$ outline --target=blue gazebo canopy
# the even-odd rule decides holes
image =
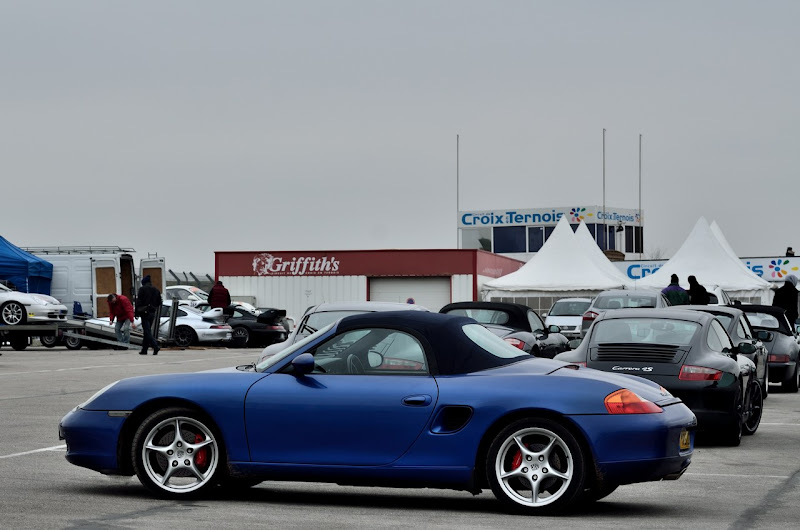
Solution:
[[[50,262],[33,255],[19,248],[0,236],[0,280],[6,280],[14,285],[18,291],[36,293],[50,295],[53,266]]]

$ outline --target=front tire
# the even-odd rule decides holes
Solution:
[[[250,346],[250,332],[246,327],[242,326],[238,326],[233,328],[232,333],[232,340],[237,346],[246,347]]]
[[[44,347],[51,348],[55,347],[59,342],[59,338],[55,335],[45,335],[39,337],[40,342]]]
[[[18,302],[14,301],[9,301],[0,308],[0,319],[2,323],[9,326],[20,325],[25,324],[27,315],[24,306]]]
[[[583,453],[577,440],[566,428],[552,420],[531,418],[517,421],[504,429],[495,437],[490,446],[487,459],[487,475],[495,497],[510,510],[529,514],[561,512],[579,498],[579,493],[583,491],[586,473]]]
[[[65,347],[70,350],[79,350],[82,346],[82,341],[80,338],[73,336],[66,336],[63,340]]]
[[[217,484],[222,476],[225,468],[225,460],[222,440],[211,423],[195,411],[189,409],[174,407],[155,412],[144,420],[134,435],[131,455],[134,471],[143,485],[160,496],[171,498],[184,498],[197,495]]]

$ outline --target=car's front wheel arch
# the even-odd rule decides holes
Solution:
[[[192,410],[201,415],[209,423],[216,425],[212,417],[201,407],[196,403],[186,400],[172,398],[154,400],[143,404],[133,411],[124,424],[119,437],[117,447],[117,457],[120,474],[130,476],[135,474],[131,457],[134,436],[137,430],[144,420],[156,411],[176,407]],[[223,436],[223,444],[226,448],[225,440]]]
[[[584,462],[587,473],[587,485],[595,484],[599,477],[599,472],[597,471],[595,454],[588,442],[584,432],[569,418],[552,410],[542,409],[523,409],[509,413],[495,421],[484,434],[478,447],[475,463],[473,483],[474,489],[490,488],[486,466],[487,456],[492,442],[501,431],[510,425],[522,419],[545,419],[557,422],[570,432],[578,443],[584,455]]]

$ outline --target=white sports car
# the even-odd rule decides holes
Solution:
[[[66,321],[68,309],[53,297],[36,293],[25,293],[12,290],[0,283],[0,322],[5,325],[13,326],[29,323]]]

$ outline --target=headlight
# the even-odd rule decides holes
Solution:
[[[37,304],[42,305],[48,305],[49,303],[48,301],[38,297],[34,296],[31,296],[32,300]]]
[[[94,400],[108,390],[119,382],[120,380],[113,382],[105,387],[98,391],[87,400],[76,407],[78,408],[85,408]]]

